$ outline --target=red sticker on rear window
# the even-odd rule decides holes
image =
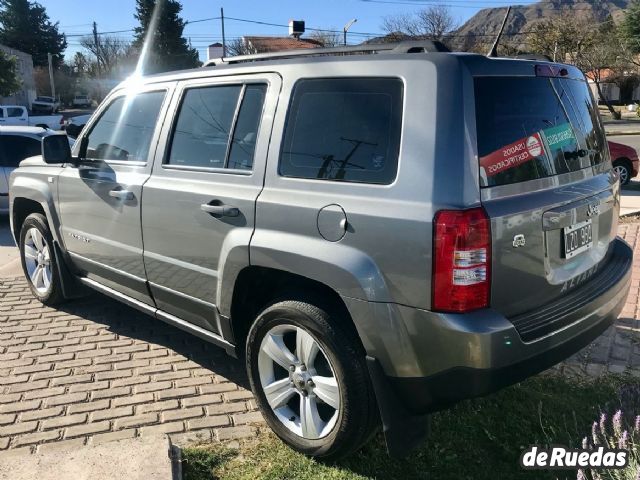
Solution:
[[[488,155],[480,158],[480,166],[484,168],[487,177],[490,177],[509,169],[517,167],[542,155],[544,150],[539,132],[524,138],[523,138]]]

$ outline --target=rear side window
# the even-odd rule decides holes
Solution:
[[[41,141],[33,138],[17,135],[2,135],[0,138],[0,142],[3,151],[2,162],[2,166],[12,168],[17,168],[20,162],[26,158],[38,155],[41,155]]]
[[[386,78],[345,78],[339,79],[324,79],[302,80],[297,83],[294,89],[286,126],[279,168],[281,176],[315,179],[382,184],[392,184],[397,172],[402,116],[403,83],[398,79]]]
[[[165,91],[158,91],[138,94],[134,96],[122,96],[113,100],[92,128],[88,136],[88,143],[87,158],[103,160],[132,161],[147,162],[150,146],[160,111],[165,95]]]
[[[245,86],[239,85],[190,88],[185,93],[174,130],[168,157],[166,164],[201,168],[226,168],[252,170],[254,152],[266,89],[264,84],[253,84]]]
[[[477,77],[475,81],[476,123],[481,186],[493,186],[515,183],[567,173],[590,167],[602,161],[605,154],[604,137],[592,98],[585,82],[580,80],[545,77]]]

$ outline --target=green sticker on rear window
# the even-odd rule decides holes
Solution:
[[[570,123],[563,123],[563,124],[543,130],[543,134],[550,149],[562,149],[575,143],[576,141],[574,133]]]

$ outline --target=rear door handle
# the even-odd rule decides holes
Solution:
[[[109,196],[122,200],[133,200],[134,196],[133,192],[125,190],[113,190],[109,191]]]
[[[238,208],[236,207],[225,205],[219,205],[201,204],[201,210],[210,214],[229,217],[237,217],[240,213]]]

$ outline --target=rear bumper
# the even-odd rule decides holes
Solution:
[[[575,304],[570,308],[561,299],[556,304],[563,309],[554,317],[562,327],[539,339],[527,342],[523,341],[513,323],[494,310],[487,309],[463,315],[435,313],[407,307],[398,307],[396,312],[401,314],[405,335],[403,351],[397,355],[403,360],[413,357],[415,363],[410,370],[418,375],[402,375],[402,371],[410,371],[407,365],[394,365],[393,352],[367,352],[382,365],[388,386],[411,413],[418,415],[441,409],[460,400],[483,395],[517,382],[554,365],[588,345],[611,325],[623,308],[631,282],[632,249],[623,241],[617,238],[612,244],[610,261],[616,261],[619,274],[615,279],[588,301]],[[555,302],[543,307],[547,313]],[[530,312],[534,317],[539,312]],[[396,374],[388,373],[395,369]]]

